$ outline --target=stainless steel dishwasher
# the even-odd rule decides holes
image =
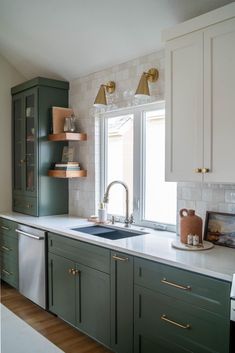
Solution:
[[[44,308],[46,308],[46,296],[45,261],[45,232],[41,230],[27,226],[23,225],[19,225],[17,231],[19,238],[19,290],[24,296],[28,298],[35,303]]]

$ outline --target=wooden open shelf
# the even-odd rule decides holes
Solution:
[[[87,171],[85,170],[70,171],[62,170],[49,170],[48,172],[48,176],[52,177],[61,178],[73,178],[86,177],[87,175]]]
[[[83,141],[87,140],[87,134],[83,133],[82,133],[64,132],[62,133],[55,134],[51,134],[48,136],[48,140],[53,141]]]

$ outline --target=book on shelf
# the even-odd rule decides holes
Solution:
[[[67,166],[63,167],[59,166],[61,167],[56,167],[55,165],[54,170],[58,170],[73,171],[78,171],[82,169],[79,167],[72,167],[71,166],[65,167]]]
[[[80,165],[80,163],[76,162],[56,162],[54,166],[57,167],[79,167]]]

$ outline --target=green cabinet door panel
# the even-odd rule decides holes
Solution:
[[[77,273],[76,278],[76,326],[97,340],[110,347],[110,276],[107,274],[88,267],[80,264],[76,264]]]
[[[135,283],[145,287],[179,299],[210,311],[212,311],[224,316],[228,317],[230,310],[230,304],[228,299],[230,294],[231,283],[195,273],[159,263],[154,262],[138,258],[135,258],[134,277]]]
[[[54,254],[49,253],[48,263],[49,291],[49,310],[71,324],[75,325],[76,321],[75,298],[75,276],[71,272],[72,269],[75,269],[75,264],[74,262]]]
[[[216,314],[187,303],[175,298],[135,285],[135,319],[134,323],[135,327],[135,340],[138,335],[148,336],[153,338],[161,337],[196,353],[229,353],[229,331],[230,319]]]
[[[111,346],[114,351],[118,353],[133,353],[133,262],[134,264],[133,257],[129,255],[112,251],[111,254]]]

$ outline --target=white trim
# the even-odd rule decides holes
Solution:
[[[145,113],[149,111],[165,109],[165,104],[165,101],[156,102],[137,106],[121,108],[116,110],[103,112],[99,115],[100,121],[100,165],[100,199],[102,201],[107,182],[107,148],[108,138],[107,134],[108,122],[108,118],[127,115],[129,114],[134,116],[133,127],[134,131],[133,162],[134,166],[133,175],[135,177],[133,181],[133,214],[136,225],[157,229],[175,232],[177,226],[168,224],[162,224],[158,222],[149,221],[144,218],[144,205],[145,175],[144,171],[145,155],[145,126],[144,122],[145,118]],[[124,222],[124,216],[114,215],[119,221]],[[107,216],[111,217],[111,214]]]

